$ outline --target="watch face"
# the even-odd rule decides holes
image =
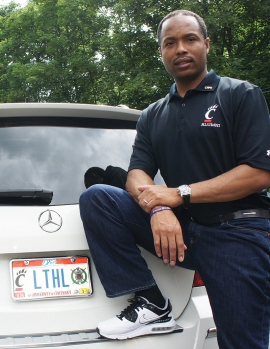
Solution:
[[[191,188],[187,185],[183,185],[179,187],[179,191],[181,196],[183,196],[190,195],[191,193]]]

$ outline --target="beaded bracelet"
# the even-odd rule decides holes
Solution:
[[[152,217],[155,213],[165,210],[173,210],[169,207],[167,206],[163,206],[159,207],[150,211],[150,217]]]

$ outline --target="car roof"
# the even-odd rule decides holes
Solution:
[[[112,106],[88,104],[70,103],[4,103],[0,105],[0,117],[44,117],[48,116],[53,117],[62,117],[95,118],[126,120],[137,121],[138,118],[141,112],[138,110],[120,106],[118,107]]]

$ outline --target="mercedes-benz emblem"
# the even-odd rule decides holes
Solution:
[[[62,224],[62,219],[60,215],[56,212],[52,210],[47,210],[43,212],[42,212],[39,217],[38,220],[40,227],[46,232],[52,233],[57,231],[61,228]]]

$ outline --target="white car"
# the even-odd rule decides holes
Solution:
[[[163,294],[170,298],[177,327],[172,334],[153,335],[122,341],[116,341],[100,338],[96,331],[97,323],[119,313],[126,305],[127,296],[111,299],[106,297],[92,262],[79,213],[78,200],[80,195],[84,190],[84,173],[89,167],[96,166],[103,168],[112,165],[127,169],[135,135],[135,128],[140,112],[127,108],[92,105],[56,103],[32,103],[10,104],[0,104],[0,314],[0,349],[40,348],[68,346],[73,349],[156,348],[187,349],[217,349],[216,330],[205,287],[197,283],[197,277],[193,286],[194,272],[177,267],[171,267],[142,249],[142,252]],[[157,176],[156,181],[160,184],[161,178]]]

